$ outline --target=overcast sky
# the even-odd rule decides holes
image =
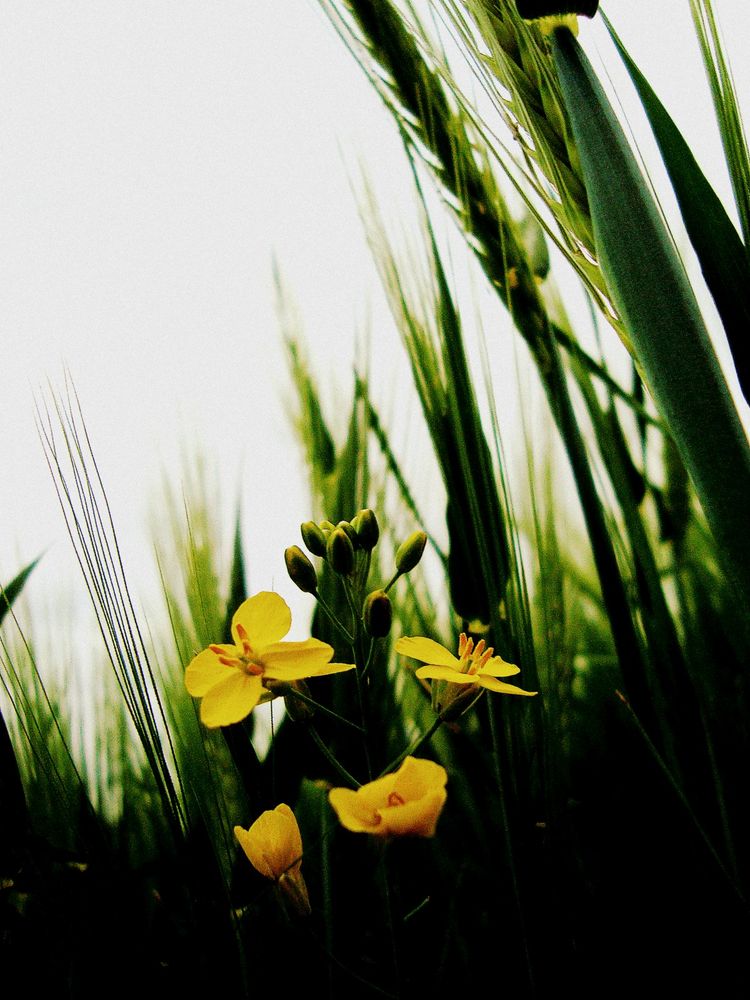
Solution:
[[[347,391],[356,335],[372,329],[374,369],[406,377],[359,221],[352,184],[361,163],[385,206],[408,212],[408,174],[391,121],[314,0],[0,0],[0,427],[0,573],[5,581],[43,549],[47,554],[33,586],[59,588],[75,573],[35,425],[34,400],[49,381],[60,388],[65,367],[75,382],[137,591],[149,557],[145,520],[163,472],[179,481],[181,453],[198,449],[209,456],[228,501],[242,495],[252,591],[275,586],[290,597],[281,554],[309,514],[305,481],[285,407],[290,396],[274,307],[272,264],[274,256],[297,303],[318,373],[326,383]],[[685,0],[609,0],[601,4],[671,111],[727,204],[730,195]],[[750,88],[745,56],[750,47],[750,13],[746,0],[716,0],[746,110]],[[580,40],[594,58],[601,51],[616,80],[623,77],[599,24],[583,23]]]

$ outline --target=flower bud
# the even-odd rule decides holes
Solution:
[[[359,511],[351,523],[355,530],[360,545],[362,549],[368,552],[372,550],[378,542],[379,536],[379,527],[376,516],[373,510],[367,508]]]
[[[325,537],[326,535],[335,528],[334,524],[331,521],[327,520],[323,520],[319,522],[319,527],[323,532]]]
[[[307,917],[311,911],[307,890],[301,868],[303,848],[299,827],[293,812],[287,804],[281,803],[273,810],[266,810],[247,830],[239,826],[234,827],[235,836],[251,864],[263,876],[274,882],[280,898],[285,904],[292,915]]]
[[[335,527],[328,536],[326,548],[326,557],[332,569],[340,575],[350,575],[354,567],[354,549],[350,538],[342,528]]]
[[[368,635],[374,638],[385,637],[390,631],[392,619],[392,607],[390,599],[383,589],[370,592],[365,601],[363,609],[363,619]]]
[[[287,686],[287,691],[284,695],[284,703],[287,714],[294,722],[306,722],[313,718],[315,711],[315,706],[306,701],[301,698],[296,696],[295,691],[309,698],[310,694],[309,687],[303,680],[289,682]]]
[[[301,534],[303,542],[311,553],[320,557],[325,557],[326,545],[326,540],[325,535],[321,527],[313,521],[309,521],[303,523],[300,527]]]
[[[317,592],[317,574],[311,562],[298,546],[290,546],[285,550],[284,557],[288,574],[293,583],[303,592],[312,593]]]
[[[268,691],[271,698],[282,697],[284,701],[285,709],[292,721],[299,722],[309,721],[315,713],[315,707],[296,695],[298,693],[308,697],[310,696],[309,688],[304,681],[284,681],[274,678],[270,678],[265,681],[265,687]]]
[[[396,553],[395,561],[397,570],[399,574],[407,573],[414,569],[421,559],[427,542],[427,536],[424,531],[419,530],[412,533],[399,547]]]
[[[356,530],[350,522],[342,520],[335,526],[345,532],[349,538],[355,550],[360,547]]]

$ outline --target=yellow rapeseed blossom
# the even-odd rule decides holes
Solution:
[[[395,644],[396,652],[421,661],[426,665],[416,670],[416,676],[421,679],[428,679],[439,684],[433,686],[433,704],[437,712],[449,713],[454,706],[453,718],[462,712],[485,688],[496,693],[531,696],[538,692],[527,691],[498,679],[520,673],[519,667],[493,655],[495,649],[486,646],[485,640],[481,638],[475,646],[474,641],[461,632],[457,657],[439,643],[424,637],[402,637]]]
[[[200,717],[205,725],[213,728],[232,724],[244,719],[259,703],[273,694],[268,687],[353,669],[355,664],[330,663],[334,648],[314,638],[295,642],[281,642],[291,627],[291,612],[285,601],[275,592],[261,592],[243,602],[233,616],[231,630],[234,644],[213,644],[196,656],[186,668],[185,685],[192,696],[201,698]]]
[[[297,913],[304,915],[311,913],[306,884],[300,870],[303,850],[300,830],[293,812],[287,804],[281,803],[275,809],[263,812],[248,830],[238,826],[233,827],[235,836],[250,862],[261,875],[274,881],[286,899]]]
[[[447,796],[446,790],[447,774],[443,767],[429,760],[407,756],[397,771],[362,786],[356,791],[344,788],[334,788],[329,793],[329,801],[343,827],[353,832],[364,832],[384,837],[409,835],[413,836],[432,837]]]

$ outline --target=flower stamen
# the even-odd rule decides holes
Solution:
[[[388,806],[403,806],[405,802],[404,798],[396,792],[394,791],[388,795]]]
[[[240,656],[230,656],[218,645],[212,645],[208,648],[215,654],[222,665],[238,669],[250,676],[262,676],[265,672],[264,664],[254,655],[249,641],[241,636],[243,651]],[[238,625],[238,634],[242,627]]]
[[[482,670],[492,658],[494,653],[494,647],[488,647],[484,652],[477,656],[479,649],[477,649],[477,653],[475,653],[475,660],[471,672]]]

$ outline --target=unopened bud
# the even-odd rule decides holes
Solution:
[[[396,553],[395,561],[397,570],[399,574],[407,573],[414,569],[421,559],[427,542],[427,534],[423,531],[419,530],[412,533],[399,547]]]
[[[360,547],[356,530],[350,522],[342,520],[335,526],[345,532],[349,538],[355,550]]]
[[[301,591],[309,593],[316,593],[318,584],[316,571],[309,559],[298,546],[290,546],[285,551],[284,555],[287,571],[290,578]]]
[[[326,537],[321,527],[313,521],[309,521],[303,523],[300,527],[301,534],[303,542],[311,553],[320,557],[325,557],[326,547]]]
[[[369,594],[365,600],[363,610],[363,620],[368,634],[374,638],[385,637],[390,631],[392,620],[392,607],[390,599],[383,589],[379,589]]]
[[[350,538],[342,528],[336,527],[329,534],[326,547],[326,557],[332,569],[339,574],[347,576],[352,573],[354,566],[354,549]]]
[[[325,536],[334,529],[335,525],[331,521],[327,520],[323,520],[319,522],[319,528],[323,531]]]
[[[362,549],[368,552],[373,550],[379,539],[379,527],[376,516],[373,510],[368,508],[360,510],[351,523],[356,532],[359,543]]]
[[[297,695],[299,694],[309,698],[311,694],[306,683],[302,680],[288,682],[284,699],[284,703],[287,714],[294,722],[307,722],[315,715],[315,706]]]

